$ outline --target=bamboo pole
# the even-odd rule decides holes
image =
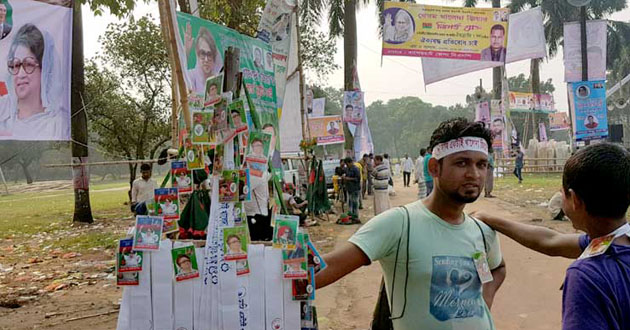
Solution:
[[[113,161],[95,162],[89,163],[85,163],[81,166],[95,166],[118,165],[124,164],[147,163],[157,163],[160,159],[149,159],[147,160],[131,160]],[[47,168],[68,167],[72,167],[77,165],[69,164],[45,164],[41,167]]]
[[[294,10],[295,16],[295,24],[297,36],[297,46],[299,78],[300,107],[300,111],[302,122],[302,133],[304,140],[311,140],[310,129],[308,126],[308,120],[305,115],[304,102],[304,78],[302,61],[301,56],[300,34],[299,15],[298,5],[297,2]]]
[[[190,112],[188,104],[188,94],[182,70],[182,67],[180,59],[178,55],[178,49],[175,35],[175,31],[173,19],[173,9],[172,11],[170,0],[159,0],[160,16],[162,16],[167,26],[169,42],[167,45],[170,49],[169,55],[171,64],[174,69],[177,82],[177,86],[179,90],[179,97],[183,114],[184,116],[187,131],[189,131],[191,126],[192,126]]]
[[[172,60],[173,56],[172,49],[169,45],[172,43],[170,30],[166,21],[166,15],[162,15],[163,8],[160,8],[160,21],[162,34],[164,43],[167,47],[167,53],[169,60],[171,64],[171,107],[172,111],[171,118],[171,144],[174,148],[177,144],[178,126],[178,88],[175,67]]]

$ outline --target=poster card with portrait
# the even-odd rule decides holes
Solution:
[[[215,147],[214,152],[213,166],[212,173],[214,175],[221,175],[221,174],[223,170],[224,160],[224,144],[220,144]]]
[[[344,122],[355,124],[360,124],[363,120],[365,107],[364,104],[364,92],[358,91],[344,91],[343,114],[343,118]]]
[[[549,114],[549,130],[552,131],[560,131],[567,130],[570,128],[568,115],[566,112],[555,112],[557,113],[553,113]]]
[[[195,246],[191,244],[191,245],[184,246],[172,249],[171,252],[175,277],[177,282],[188,280],[199,277],[199,273],[196,254],[195,251]]]
[[[2,0],[0,4],[0,62],[5,67],[0,72],[0,140],[64,141],[71,140],[71,109],[70,105],[72,44],[72,1],[48,1]]]
[[[188,169],[185,161],[171,161],[171,184],[173,188],[177,188],[179,194],[190,192],[192,191],[192,177],[191,173]]]
[[[588,81],[602,80],[606,79],[607,30],[607,20],[587,20],[586,25],[587,50],[588,70]],[[582,81],[581,30],[579,22],[569,22],[564,24],[564,35],[563,42],[565,77],[565,82],[577,82]]]
[[[187,192],[189,193],[179,193],[179,203],[180,219],[182,215],[184,213],[185,209],[189,202],[191,197],[191,192]]]
[[[234,227],[223,227],[223,242],[224,260],[228,261],[233,260],[240,260],[247,259],[247,250],[249,242],[249,237],[248,226],[238,226]]]
[[[210,133],[211,135],[213,113],[212,112],[193,110],[192,113],[192,144],[210,144]]]
[[[506,56],[509,9],[501,8],[473,8],[451,7],[424,5],[406,2],[385,2],[383,14],[383,34],[382,55],[444,58],[482,61],[505,62]]]
[[[194,145],[190,139],[185,139],[185,143],[186,163],[188,170],[202,169],[205,167],[204,165],[203,146],[201,145],[195,144]]]
[[[249,169],[242,169],[240,170],[239,171],[239,201],[250,201],[251,199],[251,186]]]
[[[299,216],[275,214],[275,221],[273,237],[272,241],[275,248],[281,248],[285,250],[294,250],[296,247],[296,243],[299,224]]]
[[[133,251],[133,239],[131,238],[119,240],[116,269],[118,273],[131,272],[138,272],[142,270],[143,251]]]
[[[542,122],[540,122],[539,125],[539,139],[541,142],[545,142],[548,141],[547,133],[545,124]]]
[[[239,199],[238,193],[239,175],[240,175],[239,170],[223,170],[219,179],[219,202],[237,202]]]
[[[243,276],[249,274],[250,272],[249,264],[247,259],[243,259],[245,260],[236,260],[235,264],[236,268],[236,272],[237,276]]]
[[[317,145],[326,145],[340,143],[344,143],[345,140],[341,116],[328,116],[309,118],[308,121],[309,128],[312,138],[316,138]]]
[[[125,272],[121,273],[117,273],[117,277],[116,284],[118,286],[135,286],[139,285],[139,272]]]
[[[245,132],[248,129],[246,113],[245,114],[244,102],[241,100],[237,100],[228,105],[229,117],[228,117],[230,128],[237,133]]]
[[[319,117],[324,116],[325,112],[325,107],[326,99],[324,98],[314,98],[312,102],[312,113],[309,114],[309,117]]]
[[[602,80],[598,81],[590,81],[569,83],[570,100],[569,105],[573,114],[573,120],[574,136],[577,141],[582,141],[603,139],[608,137],[608,126],[605,81]]]
[[[151,251],[158,250],[162,234],[163,224],[163,218],[156,216],[143,216],[139,215],[136,216],[134,240],[133,245],[133,250]]]
[[[492,146],[495,151],[495,154],[499,154],[506,149],[508,144],[507,137],[506,122],[505,111],[502,100],[494,99],[490,101],[491,117],[490,129],[491,129],[493,140]]]
[[[231,139],[235,136],[235,132],[231,130],[228,121],[228,101],[224,98],[219,102],[214,105],[213,124],[212,128],[215,138],[217,144],[225,143]]]
[[[276,79],[273,71],[267,71],[267,66],[255,65],[255,49],[261,49],[265,57],[268,52],[272,52],[272,46],[263,40],[252,38],[219,24],[177,11],[176,16],[176,38],[178,49],[178,54],[181,62],[187,89],[193,92],[187,97],[192,110],[198,99],[204,100],[205,93],[205,83],[207,79],[219,74],[223,67],[225,51],[230,47],[240,49],[239,71],[243,73],[243,82],[249,92],[250,99],[261,122],[271,122],[278,128],[278,107],[276,95]],[[244,105],[246,111],[254,111],[246,101]]]
[[[296,279],[292,280],[292,299],[296,301],[302,301],[315,300],[315,273],[313,268],[309,267],[308,270],[308,277],[305,279]]]
[[[324,259],[323,259],[311,240],[308,234],[304,234],[305,242],[308,248],[308,267],[313,268],[316,273],[326,268],[327,265]]]
[[[234,205],[233,210],[234,222],[234,226],[238,226],[247,225],[247,217],[244,206],[242,202],[235,202]]]
[[[298,278],[303,279],[308,279],[307,258],[306,253],[307,247],[304,243],[304,238],[303,233],[299,232],[297,235],[295,242],[295,248],[291,250],[283,249],[283,279],[294,279]]]
[[[204,159],[203,161],[205,168],[206,166],[210,174],[212,174],[214,156],[216,145],[210,145],[203,145],[203,151],[202,151]]]
[[[223,91],[224,74],[220,72],[220,74],[207,78],[205,85],[204,104],[204,108],[210,107],[221,101],[221,95]]]
[[[262,177],[264,171],[266,171],[269,154],[271,134],[263,132],[249,132],[248,147],[246,154],[245,160],[247,163],[250,171],[250,175],[258,177]]]
[[[179,209],[178,192],[177,188],[159,188],[154,190],[154,202],[156,215],[164,218],[170,220],[179,218]]]
[[[490,102],[486,101],[479,101],[481,102],[477,102],[476,106],[475,121],[484,123],[485,127],[489,127],[491,118],[490,115]]]

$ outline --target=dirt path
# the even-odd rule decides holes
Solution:
[[[505,236],[501,236],[502,249],[509,273],[495,299],[492,311],[497,329],[505,330],[520,329],[559,329],[561,318],[561,301],[562,293],[559,289],[563,281],[565,271],[572,260],[548,257],[524,248]],[[381,276],[380,265],[374,264],[367,267],[363,267],[330,286],[317,291],[316,302],[321,330],[369,329],[372,313],[377,297]],[[519,220],[545,217],[539,211],[518,207],[498,199],[481,199],[468,207],[467,211],[481,210],[498,214],[513,220]],[[393,206],[403,205],[416,199],[416,187],[402,188],[402,182],[397,182],[397,196],[391,198]],[[357,226],[338,226],[337,244],[344,242],[360,227]],[[368,207],[362,211],[366,218],[372,215],[371,201],[367,200]],[[568,223],[554,223],[551,227],[562,227],[561,230],[570,230]]]

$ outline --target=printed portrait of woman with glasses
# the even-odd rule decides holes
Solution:
[[[68,109],[62,109],[61,101],[62,92],[58,81],[59,63],[55,56],[55,49],[53,40],[46,32],[42,32],[38,27],[32,24],[23,24],[14,34],[10,45],[6,63],[8,72],[9,106],[5,108],[11,113],[0,116],[0,129],[10,133],[13,138],[31,140],[60,140],[65,139],[69,136]]]
[[[195,67],[187,71],[187,76],[190,80],[193,93],[204,95],[205,89],[205,84],[207,79],[219,73],[222,67],[222,58],[214,38],[210,32],[206,27],[200,27],[195,39],[193,39],[191,26],[189,22],[186,27],[184,39],[186,53],[188,56],[188,61],[191,62],[191,53],[194,47],[196,58],[196,62]]]

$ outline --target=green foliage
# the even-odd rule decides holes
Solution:
[[[121,18],[128,15],[132,13],[135,6],[140,1],[128,0],[80,0],[80,3],[88,5],[91,11],[96,15],[102,15],[104,12],[104,10],[108,10],[111,14]],[[148,0],[143,0],[144,3],[148,3]]]
[[[85,100],[92,140],[111,154],[123,155],[127,159],[143,159],[154,156],[158,148],[170,138],[169,119],[171,110],[169,93],[170,75],[167,56],[159,26],[154,23],[150,17],[144,17],[136,21],[132,19],[127,23],[110,24],[101,40],[103,47],[103,54],[89,61],[85,68],[86,80]],[[135,177],[135,165],[130,165],[131,179]]]
[[[301,27],[300,33],[301,35],[301,54],[303,66],[312,73],[314,73],[318,81],[324,81],[325,78],[336,70],[341,67],[335,63],[334,58],[336,51],[336,43],[334,38],[327,37],[324,33],[318,31],[308,25],[306,25]]]
[[[517,76],[513,76],[508,78],[508,85],[510,91],[521,92],[531,92],[531,83],[530,78],[521,73]],[[546,81],[540,81],[540,89],[541,93],[546,94],[544,93],[550,94],[554,92],[555,88],[553,83],[551,78]]]
[[[207,1],[199,1],[199,11],[200,17],[219,23],[223,24],[243,34],[251,36],[255,36],[262,13],[266,4],[266,0],[241,0],[237,1],[231,0],[215,0]]]
[[[419,149],[428,145],[433,132],[442,121],[455,117],[465,117],[472,120],[474,116],[474,108],[458,105],[449,107],[437,106],[427,103],[416,97],[404,97],[383,102],[379,100],[372,103],[366,109],[376,153],[388,153],[394,157],[399,157],[407,153],[416,157],[419,153]]]

